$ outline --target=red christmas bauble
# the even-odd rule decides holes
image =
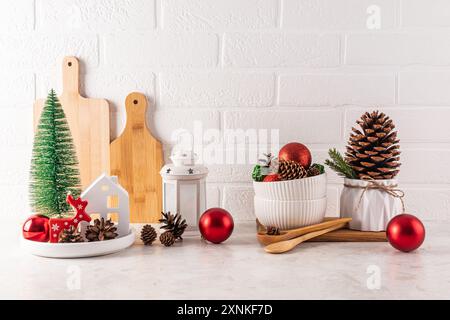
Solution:
[[[279,152],[278,156],[279,160],[289,160],[294,161],[302,165],[306,169],[308,169],[312,161],[312,157],[310,152],[308,148],[304,145],[300,143],[296,142],[291,142],[282,147]]]
[[[229,238],[233,231],[234,226],[234,222],[232,217],[229,212],[221,208],[210,208],[204,212],[200,218],[199,223],[199,228],[202,235],[205,239],[213,243],[217,244],[222,242]]]
[[[281,180],[278,174],[272,174],[265,176],[263,180],[263,182],[268,182],[281,181]]]
[[[48,225],[49,218],[45,216],[41,215],[32,215],[24,222],[22,232],[25,239],[34,241],[43,242],[48,242],[49,238],[49,223]]]
[[[424,240],[425,236],[425,229],[423,223],[416,217],[412,215],[408,214],[400,214],[391,219],[387,226],[386,234],[389,241],[392,246],[397,249],[404,252],[409,252],[414,250],[420,247]]]

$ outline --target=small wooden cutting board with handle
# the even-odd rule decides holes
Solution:
[[[104,99],[94,99],[82,97],[79,91],[79,61],[74,57],[65,57],[63,60],[62,70],[63,78],[63,92],[59,98],[66,116],[72,136],[79,164],[81,183],[83,189],[90,185],[100,174],[105,173],[109,174],[110,163],[109,140],[110,142],[109,108],[108,102]],[[45,99],[40,99],[35,102],[34,107],[34,129],[36,130],[42,110],[45,104]]]
[[[161,143],[151,135],[146,123],[147,98],[141,93],[133,92],[127,96],[125,101],[127,117],[125,129],[121,135],[110,144],[111,158],[111,174],[118,176],[119,182],[129,193],[130,207],[130,222],[134,223],[153,222],[157,222],[160,217],[162,208],[162,180],[159,173],[163,163],[163,155]]]

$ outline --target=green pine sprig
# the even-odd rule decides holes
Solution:
[[[49,94],[39,120],[38,126],[34,138],[32,158],[30,172],[30,203],[34,212],[50,217],[59,217],[69,212],[71,209],[66,200],[67,194],[71,193],[74,197],[78,197],[80,193],[80,181],[77,157],[70,130],[62,107],[58,99],[54,90],[52,89]]]
[[[255,165],[255,166],[252,172],[252,177],[254,181],[260,182],[264,180],[265,175],[263,175],[262,170],[260,165]]]
[[[332,160],[328,159],[325,160],[325,164],[331,168],[333,170],[339,175],[350,179],[357,179],[357,177],[356,173],[350,165],[348,164],[340,153],[340,152],[335,149],[330,149],[328,153],[331,159]]]

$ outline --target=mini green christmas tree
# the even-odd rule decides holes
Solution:
[[[70,205],[66,201],[67,194],[71,193],[74,197],[78,197],[80,193],[80,182],[77,158],[70,130],[63,110],[54,90],[52,89],[49,94],[42,112],[40,118],[37,130],[35,134],[30,173],[30,196],[31,206],[34,212],[50,217],[60,217],[71,210]]]

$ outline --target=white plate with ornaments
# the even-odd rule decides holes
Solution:
[[[110,240],[89,242],[69,243],[54,243],[33,241],[22,238],[21,245],[23,249],[34,255],[43,257],[54,258],[82,258],[100,256],[106,255],[118,252],[131,246],[135,241],[136,235],[134,230],[131,227],[129,234],[115,239]]]

